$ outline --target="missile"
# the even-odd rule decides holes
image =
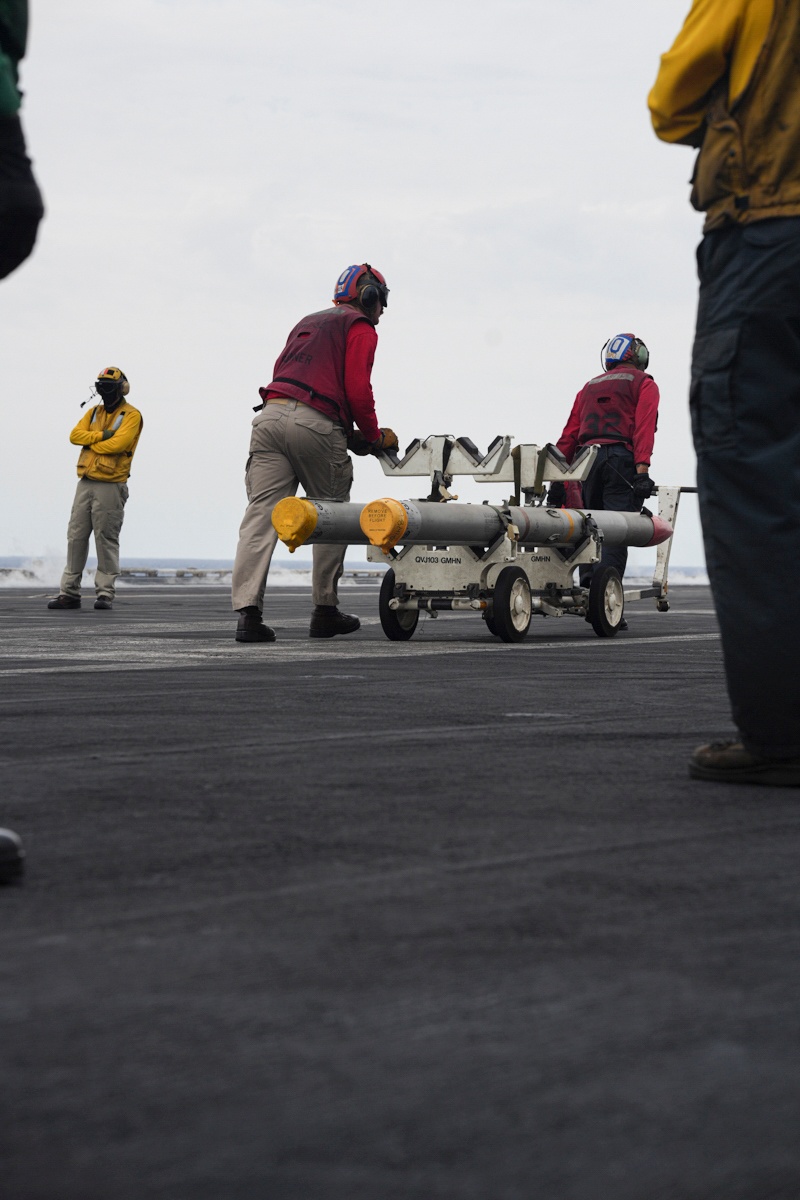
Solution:
[[[360,527],[360,517],[363,505],[357,503],[313,500],[294,496],[283,499],[276,504],[272,513],[272,523],[279,537],[292,553],[301,545],[320,543],[369,545],[369,539]]]
[[[384,498],[368,503],[361,512],[360,524],[370,543],[387,553],[397,544],[489,546],[504,534],[525,546],[567,546],[581,543],[593,531],[592,522],[602,534],[605,545],[654,546],[668,539],[673,533],[671,525],[661,518],[634,513],[603,510],[585,511],[572,509],[520,506],[498,506],[397,500]]]
[[[538,507],[408,501],[383,498],[363,506],[357,503],[324,501],[289,496],[274,506],[271,523],[291,552],[302,544],[372,544],[387,553],[396,545],[455,545],[490,546],[504,535],[524,546],[565,546],[581,544],[597,527],[606,545],[655,546],[672,536],[672,526],[662,518],[633,513],[602,510],[591,511]]]

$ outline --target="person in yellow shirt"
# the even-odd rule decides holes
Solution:
[[[97,558],[95,609],[112,609],[119,568],[119,539],[128,493],[127,481],[143,424],[141,413],[125,399],[129,391],[128,379],[119,368],[109,367],[100,373],[94,386],[102,402],[85,415],[70,433],[70,442],[81,447],[77,468],[79,480],[68,527],[67,563],[61,581],[60,594],[47,604],[49,609],[75,609],[81,606],[81,579],[88,555],[90,535],[94,535]]]
[[[800,723],[797,712],[800,647],[793,604],[800,591],[800,117],[800,3],[796,0],[695,0],[673,47],[665,54],[648,102],[655,131],[662,140],[699,147],[690,202],[707,216],[697,256],[700,285],[690,398],[694,442],[698,460],[698,488],[708,571],[718,617],[736,737],[698,747],[690,759],[689,772],[696,779],[800,787]]]

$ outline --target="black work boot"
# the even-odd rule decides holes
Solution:
[[[235,637],[236,641],[245,643],[260,642],[275,642],[276,634],[272,628],[264,624],[261,612],[257,606],[248,606],[239,610],[239,618]]]
[[[109,597],[99,596],[94,603],[94,608],[97,610],[111,610],[113,606],[111,599]]]
[[[49,602],[47,606],[50,610],[76,609],[81,607],[81,598],[64,594],[61,594]]]
[[[309,632],[309,636],[313,638],[328,638],[338,635],[348,634],[360,628],[360,621],[358,617],[342,613],[336,606],[316,605],[312,614]]]
[[[0,884],[11,883],[21,878],[24,872],[25,858],[25,852],[20,838],[14,831],[7,829],[0,829]]]

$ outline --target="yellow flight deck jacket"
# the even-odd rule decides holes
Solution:
[[[83,416],[70,435],[70,442],[83,447],[78,459],[77,472],[79,476],[103,482],[125,482],[130,474],[132,459],[142,430],[143,420],[140,412],[124,400],[113,412],[108,413],[102,403]],[[103,436],[107,430],[111,434],[104,441]]]
[[[693,176],[692,205],[707,214],[705,231],[731,222],[748,223],[770,217],[800,216],[800,72],[797,65],[800,54],[800,3],[796,0],[695,0],[673,47],[662,56],[659,73],[648,100],[653,126],[659,139],[701,147]]]

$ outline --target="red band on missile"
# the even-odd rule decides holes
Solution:
[[[654,515],[651,519],[653,526],[653,536],[650,541],[646,543],[649,547],[661,544],[670,538],[674,531],[672,526],[667,521],[662,518]]]

